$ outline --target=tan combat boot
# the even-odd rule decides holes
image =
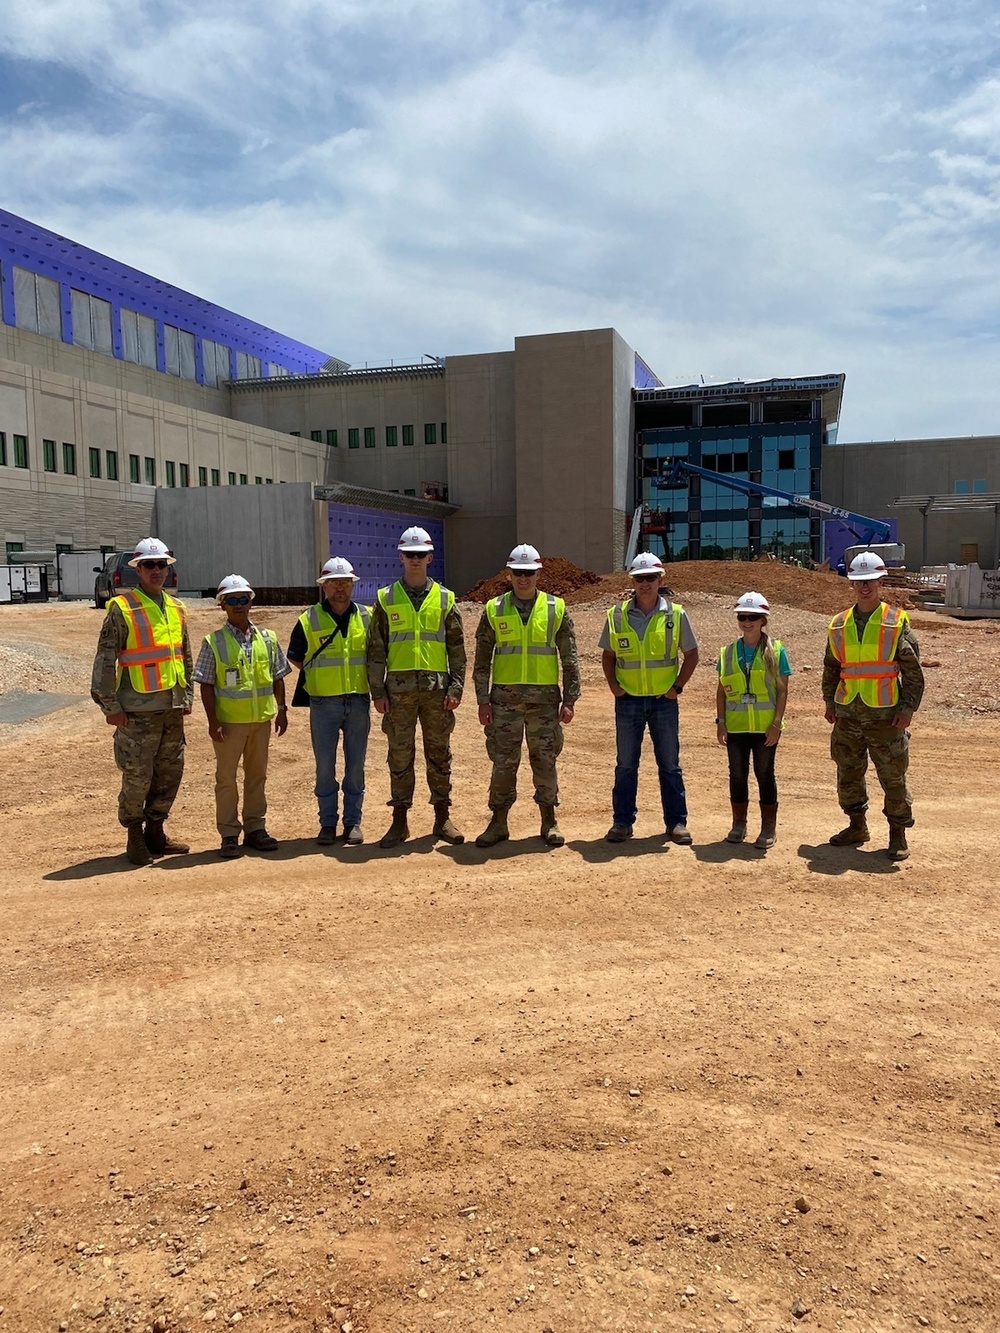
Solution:
[[[434,804],[435,820],[433,830],[433,836],[438,837],[449,843],[456,844],[462,844],[465,840],[464,835],[459,831],[450,818],[448,802],[438,802]]]
[[[897,861],[908,859],[910,854],[906,838],[905,826],[891,823],[887,854],[890,859]]]
[[[475,845],[482,848],[490,847],[509,839],[509,833],[506,809],[499,809],[491,812],[491,818],[487,828],[475,839]]]
[[[865,812],[849,814],[849,825],[829,838],[829,844],[837,846],[860,845],[869,841],[870,837]]]
[[[726,842],[736,844],[744,842],[747,830],[748,802],[738,803],[732,802],[732,812],[733,822],[730,830],[726,837]]]
[[[540,835],[547,844],[554,847],[563,846],[565,842],[565,838],[558,826],[555,807],[547,804],[540,804],[541,825]]]
[[[139,820],[131,822],[127,827],[128,833],[127,839],[126,856],[130,863],[137,866],[145,866],[151,864],[153,858],[146,843],[143,831],[143,822]]]
[[[406,807],[396,806],[393,810],[392,824],[380,841],[379,845],[383,848],[393,848],[405,842],[409,837],[409,833]]]
[[[776,845],[776,833],[777,805],[769,806],[761,804],[760,808],[762,824],[760,833],[753,845],[758,849],[765,850]]]

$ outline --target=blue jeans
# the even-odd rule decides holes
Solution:
[[[630,827],[635,823],[639,765],[644,733],[647,726],[651,737],[658,771],[661,801],[666,830],[687,822],[686,796],[679,761],[678,702],[662,696],[638,696],[624,695],[615,699],[617,762],[612,796],[614,824]]]
[[[348,826],[361,824],[365,786],[364,775],[367,744],[370,727],[370,700],[367,694],[349,694],[333,696],[311,696],[309,708],[311,738],[316,767],[315,795],[318,799],[320,826],[335,827],[338,821],[338,798],[341,787],[336,778],[336,762],[339,737],[343,733],[344,755],[343,787],[344,799],[344,824]]]

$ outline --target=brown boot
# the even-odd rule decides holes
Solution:
[[[769,806],[761,804],[760,809],[762,822],[761,831],[754,844],[757,849],[765,850],[774,846],[776,842],[776,831],[777,805]]]
[[[556,847],[565,845],[565,838],[558,826],[555,807],[547,804],[540,804],[541,825],[540,836],[548,845]]]
[[[897,861],[908,859],[910,854],[906,838],[905,826],[898,824],[890,824],[890,833],[887,854],[890,859]]]
[[[491,847],[509,838],[509,833],[506,808],[492,811],[490,821],[486,829],[475,839],[475,845],[482,848]]]
[[[406,807],[396,806],[393,810],[392,824],[380,841],[379,845],[383,848],[393,848],[405,842],[409,837],[409,833]]]
[[[731,802],[733,822],[730,830],[726,837],[728,843],[738,844],[745,841],[747,829],[748,802],[739,803]]]
[[[831,845],[840,846],[860,845],[869,841],[870,836],[865,813],[849,813],[849,825],[828,839]]]
[[[139,820],[130,823],[127,827],[128,832],[127,839],[126,855],[129,862],[137,866],[145,866],[151,864],[153,858],[146,843],[143,832],[143,822]]]
[[[451,821],[449,811],[449,802],[438,802],[434,804],[435,820],[432,835],[452,844],[462,844],[465,840],[464,836]]]
[[[189,845],[172,839],[165,832],[164,821],[160,820],[147,819],[144,833],[146,845],[150,852],[155,856],[175,854],[187,854],[190,850]]]

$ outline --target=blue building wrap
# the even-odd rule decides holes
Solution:
[[[355,585],[355,601],[370,605],[374,603],[379,588],[395,582],[403,574],[397,545],[401,534],[409,526],[419,526],[428,533],[434,546],[434,554],[430,566],[430,577],[439,582],[444,581],[444,525],[442,521],[411,517],[381,510],[330,502],[329,507],[330,556],[344,556],[351,562],[360,581]]]
[[[237,354],[241,352],[262,361],[261,375],[266,378],[268,365],[280,366],[290,374],[317,373],[331,355],[299,342],[6,211],[0,209],[0,307],[3,323],[19,325],[14,273],[16,267],[60,283],[61,340],[74,344],[72,290],[111,303],[112,355],[124,359],[121,313],[123,308],[156,320],[157,369],[165,372],[164,323],[194,336],[196,340],[196,382],[205,383],[201,339],[207,338],[230,349],[230,379],[237,379]]]

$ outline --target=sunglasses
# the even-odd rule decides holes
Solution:
[[[763,619],[763,615],[749,614],[737,614],[737,622],[755,622]]]
[[[431,553],[429,552],[403,552],[403,558],[417,560],[430,559]]]
[[[140,567],[147,569],[159,569],[164,570],[168,568],[169,562],[163,558],[159,560],[145,560],[139,562]]]
[[[223,598],[223,606],[240,607],[249,605],[252,599],[247,595],[240,595],[238,596],[230,596]]]
[[[640,582],[646,582],[659,581],[659,575],[655,573],[649,573],[647,574],[636,574],[632,576],[635,581]]]

